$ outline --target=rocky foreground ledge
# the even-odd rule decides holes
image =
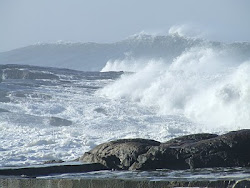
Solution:
[[[246,179],[237,181],[233,180],[231,181],[227,180],[209,181],[159,181],[137,180],[107,179],[59,179],[61,178],[55,179],[14,179],[16,178],[3,179],[2,180],[0,176],[0,187],[3,188],[162,188],[185,187],[192,187],[199,188],[203,187],[216,188],[248,188],[250,185],[250,179]]]
[[[189,169],[202,168],[225,167],[250,167],[250,132],[249,128],[244,130],[234,131],[223,135],[209,134],[194,134],[175,138],[164,143],[161,143],[157,141],[144,139],[124,139],[110,142],[99,145],[79,158],[80,161],[94,163],[100,163],[109,169],[126,170],[144,170],[167,169]]]
[[[49,187],[53,188],[66,187],[77,187],[94,188],[101,187],[128,188],[135,187],[140,188],[185,187],[224,187],[233,188],[250,187],[250,179],[238,178],[230,178],[222,180],[208,180],[204,179],[196,180],[177,180],[165,179],[161,181],[153,181],[145,179],[129,179],[109,178],[105,179],[91,178],[81,178],[81,177],[70,179],[53,178],[51,179],[45,177],[51,174],[74,173],[85,172],[108,169],[127,170],[144,170],[167,169],[188,169],[203,168],[226,167],[250,167],[250,130],[244,130],[234,131],[223,135],[209,134],[196,134],[179,137],[163,143],[157,141],[144,139],[124,139],[110,142],[99,145],[79,158],[78,160],[86,163],[74,164],[49,164],[35,167],[15,168],[8,168],[0,169],[0,187],[7,188],[17,187],[18,188],[24,188],[28,187],[32,188]],[[41,179],[38,176],[46,176]]]

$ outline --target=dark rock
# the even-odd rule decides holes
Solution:
[[[95,163],[100,163],[104,165],[110,169],[127,169],[137,160],[138,156],[142,154],[147,152],[152,146],[157,146],[161,143],[153,140],[139,139],[124,139],[122,140],[113,141],[99,145],[92,150],[88,152],[85,153],[80,159],[80,161]]]
[[[50,161],[45,161],[44,164],[49,164],[62,163],[66,161],[61,160],[48,160]]]
[[[214,134],[196,134],[179,137],[168,141],[163,144],[153,140],[137,139],[129,139],[114,141],[102,144],[98,146],[89,152],[86,152],[80,159],[80,161],[101,163],[110,169],[148,170],[168,168],[166,169],[188,169],[201,168],[224,167],[243,167],[250,166],[250,154],[249,150],[250,146],[250,130],[241,130],[235,131],[219,136]]]
[[[17,187],[20,188],[43,188],[47,187],[52,188],[64,188],[68,187],[81,188],[162,188],[185,187],[198,187],[221,188],[245,188],[250,186],[246,181],[242,181],[235,185],[235,180],[216,180],[210,181],[205,179],[195,180],[169,180],[161,181],[157,180],[137,179],[130,178],[130,179],[106,178],[80,178],[82,177],[74,178],[59,178],[61,177],[53,178],[31,178],[25,177],[27,178],[6,177],[2,176],[4,177],[0,177],[0,187],[9,188]]]
[[[72,121],[65,119],[57,117],[50,117],[49,120],[49,124],[53,126],[68,126],[72,125]]]
[[[107,168],[101,164],[97,163],[79,164],[80,163],[73,164],[62,163],[58,164],[47,164],[31,166],[21,167],[1,168],[0,169],[0,177],[3,176],[17,176],[28,177],[47,176],[53,174],[75,173],[89,172],[93,171],[106,170]],[[30,187],[28,186],[27,186],[25,187]]]
[[[250,147],[250,130],[242,130],[238,131],[234,131],[215,138],[206,140],[191,144],[183,149],[183,152],[191,154],[191,156],[188,160],[190,161],[190,168],[218,167],[228,167],[239,166],[243,167],[246,166],[250,166],[250,153],[248,148]]]
[[[168,141],[163,144],[179,145],[190,143],[198,142],[199,141],[208,139],[213,138],[219,136],[216,134],[203,133],[199,134],[195,134],[187,135],[175,138]]]
[[[94,110],[94,111],[101,114],[108,115],[108,114],[105,109],[104,109],[100,107],[95,109]]]
[[[219,136],[211,135],[204,139],[199,139],[196,141],[190,141],[190,138],[186,143],[182,138],[180,143],[171,141],[160,145],[156,147],[151,147],[146,153],[139,156],[136,163],[131,166],[130,169],[139,169],[143,170],[152,169],[162,168],[177,169],[183,169],[222,167],[245,166],[250,166],[250,152],[246,149],[250,147],[250,130],[241,130],[232,132]]]

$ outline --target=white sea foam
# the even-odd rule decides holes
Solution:
[[[194,125],[183,116],[161,115],[156,114],[154,108],[147,107],[126,99],[114,100],[99,95],[99,87],[101,88],[112,83],[120,73],[86,73],[72,72],[69,70],[54,70],[50,68],[41,68],[47,70],[46,75],[48,71],[53,75],[52,71],[56,72],[56,76],[61,77],[61,79],[27,79],[20,74],[24,71],[27,75],[35,69],[39,78],[44,71],[36,67],[21,67],[12,65],[7,68],[1,68],[4,70],[8,69],[8,71],[2,71],[6,76],[0,84],[1,90],[1,97],[0,108],[5,110],[0,110],[0,149],[1,153],[0,164],[2,166],[35,164],[54,159],[72,160],[77,158],[98,144],[108,141],[121,138],[137,138],[135,137],[148,138],[163,141],[173,137],[193,132],[195,132],[190,128]],[[152,68],[157,67],[152,61],[152,66],[148,66],[150,74]],[[20,72],[19,77],[13,77],[12,73]],[[152,72],[152,79],[154,75]]]
[[[134,72],[137,72],[145,68],[146,66],[155,62],[155,60],[140,59],[130,58],[126,58],[122,60],[113,60],[115,61],[109,60],[106,64],[102,69],[101,72],[116,71]],[[157,63],[159,63],[158,61]]]
[[[250,75],[249,77],[250,69],[250,62],[245,62],[237,67],[237,68],[226,75],[219,81],[212,84],[204,90],[196,94],[194,98],[190,100],[185,110],[185,114],[192,119],[196,119],[202,122],[206,122],[207,124],[211,125],[215,128],[222,125],[228,127],[229,130],[243,128],[250,128],[249,124],[250,116],[249,103],[250,105]]]
[[[196,47],[184,52],[183,54],[175,58],[171,64],[151,60],[140,64],[135,66],[144,66],[132,75],[126,75],[112,84],[107,86],[100,91],[100,94],[115,99],[125,98],[133,101],[138,102],[144,106],[152,106],[156,108],[159,115],[174,115],[179,114],[183,115],[192,121],[202,124],[208,131],[213,131],[217,129],[231,130],[239,128],[250,128],[248,122],[250,117],[249,102],[249,78],[250,80],[249,71],[250,62],[239,62],[233,57],[231,58],[229,53],[224,49],[216,49],[212,48]],[[116,61],[114,66],[109,62],[109,66],[113,71],[116,69],[121,71],[124,66],[124,62],[122,61],[119,68],[119,62]],[[105,66],[106,71],[108,66]]]

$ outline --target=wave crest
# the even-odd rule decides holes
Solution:
[[[197,47],[187,50],[171,62],[162,60],[144,60],[128,62],[118,60],[113,62],[109,62],[103,70],[122,70],[125,66],[127,71],[135,71],[135,74],[124,75],[118,80],[112,84],[105,87],[98,93],[113,99],[119,99],[124,98],[138,102],[142,105],[151,106],[160,114],[169,115],[182,114],[192,121],[202,124],[210,129],[216,129],[221,126],[224,126],[226,130],[232,130],[236,127],[245,128],[249,128],[250,112],[249,108],[250,100],[250,61],[241,62],[242,58],[233,54],[230,55],[230,51],[226,48],[204,47]]]

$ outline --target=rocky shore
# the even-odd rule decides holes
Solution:
[[[197,169],[223,167],[250,167],[250,130],[246,129],[245,130],[233,131],[226,134],[220,135],[204,133],[200,134],[195,134],[178,137],[163,143],[154,140],[142,139],[123,139],[100,144],[76,160],[84,163],[69,164],[59,161],[51,161],[43,165],[31,167],[5,168],[0,169],[0,187],[22,187],[50,187],[54,188],[61,187],[87,187],[91,188],[102,187],[121,187],[125,188],[136,187],[140,188],[175,187],[230,187],[234,188],[241,187],[250,187],[248,176],[233,178],[217,179],[213,180],[199,179],[173,180],[167,178],[162,180],[136,179],[130,179],[108,178],[104,179],[94,178],[84,178],[84,177],[61,179],[60,176],[53,178],[45,178],[51,175],[69,173],[79,173],[102,170],[131,170],[132,173],[135,170],[148,170],[165,169],[180,170],[191,169],[191,171]]]
[[[79,158],[80,161],[94,163],[101,163],[109,169],[126,170],[144,170],[167,169],[177,169],[175,170],[184,169],[206,168],[223,167],[250,167],[250,130],[246,129],[244,130],[234,131],[221,135],[202,133],[204,134],[195,134],[178,137],[163,143],[154,140],[140,139],[124,139],[101,144],[96,147]]]
[[[250,186],[250,180],[246,179],[238,181],[221,180],[215,181],[157,181],[137,180],[107,179],[59,179],[61,178],[55,179],[19,179],[11,178],[13,179],[8,178],[4,179],[0,177],[0,187],[3,188],[43,188],[47,187],[52,188],[162,188],[185,187],[196,187],[196,188],[200,187],[221,188],[245,188]]]

